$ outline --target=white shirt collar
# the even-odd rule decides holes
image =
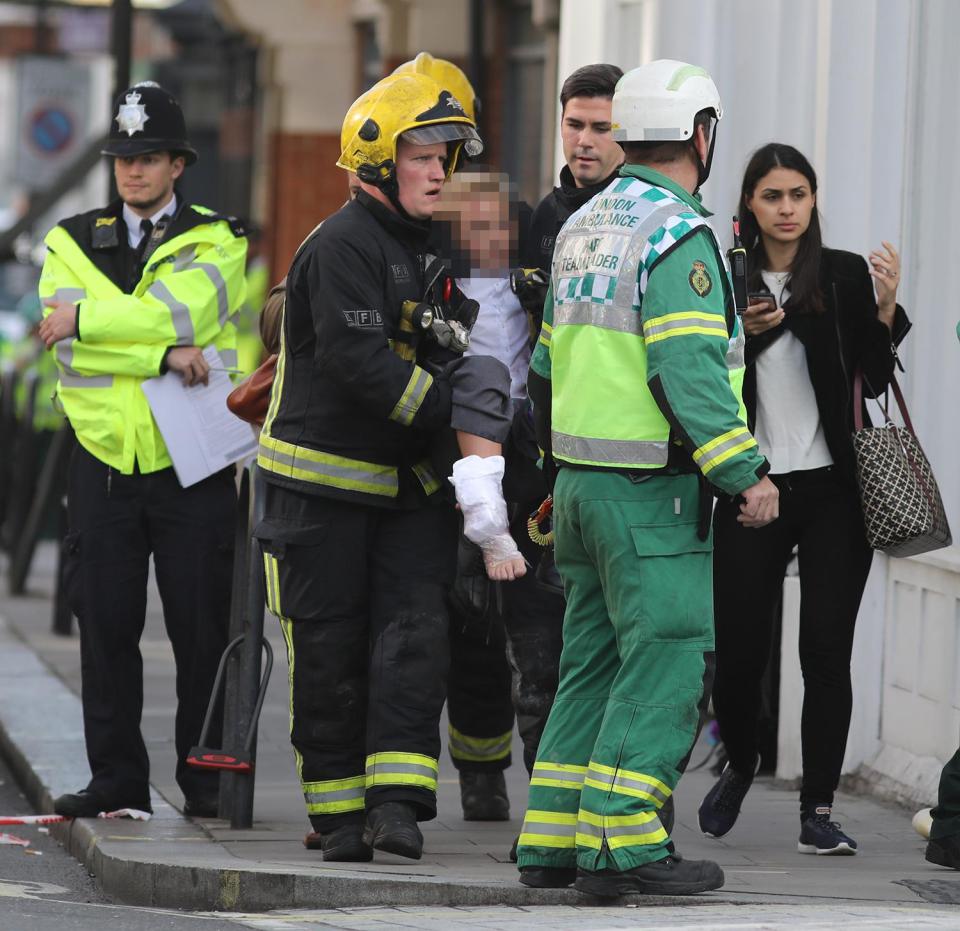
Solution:
[[[129,246],[136,250],[142,238],[141,223],[142,218],[131,209],[125,202],[122,209],[123,219],[127,227]],[[175,192],[168,202],[148,219],[155,225],[162,216],[166,215],[173,217],[176,212],[177,200]]]

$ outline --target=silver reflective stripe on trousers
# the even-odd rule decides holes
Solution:
[[[645,793],[655,799],[658,805],[662,805],[666,800],[668,796],[658,787],[649,782],[627,777],[619,772],[615,776],[597,771],[591,768],[587,773],[587,778],[594,782],[601,783],[608,788],[612,788],[615,792],[619,787],[631,789]]]
[[[412,775],[421,777],[436,782],[438,774],[437,770],[425,765],[412,763],[394,762],[379,762],[367,764],[366,773],[368,779],[372,777],[388,777],[392,775]]]
[[[586,774],[582,772],[571,772],[566,770],[556,769],[543,764],[538,763],[534,765],[533,779],[550,779],[548,780],[570,783],[570,788],[581,788]]]
[[[332,791],[316,792],[304,792],[304,797],[307,804],[314,805],[330,804],[338,802],[348,801],[358,799],[363,799],[365,795],[365,785],[361,785],[353,788]]]
[[[552,430],[552,452],[562,458],[567,457],[576,460],[597,462],[639,464],[651,466],[662,466],[667,464],[668,454],[668,445],[666,441],[639,441],[576,437]]]
[[[60,376],[60,382],[63,387],[74,388],[104,388],[113,386],[113,375],[106,375],[85,376],[73,368],[73,345],[75,341],[75,336],[57,342],[55,351],[57,361],[61,369]]]
[[[169,289],[162,281],[157,280],[148,289],[148,293],[165,305],[170,310],[177,346],[190,346],[195,344],[194,328],[188,307],[173,296]]]
[[[551,836],[567,837],[574,836],[577,832],[577,825],[572,822],[568,824],[559,824],[551,822],[544,822],[533,820],[528,818],[524,820],[521,831],[522,834],[537,834]]]
[[[628,825],[606,826],[597,825],[581,819],[577,825],[577,833],[598,838],[631,835],[640,837],[656,834],[663,830],[662,824],[655,815],[650,821]]]

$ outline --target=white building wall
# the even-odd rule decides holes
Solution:
[[[793,144],[810,157],[819,175],[821,212],[826,244],[865,254],[885,239],[898,244],[904,257],[900,299],[916,325],[901,352],[908,372],[902,378],[916,428],[938,476],[954,529],[960,534],[960,433],[955,399],[960,397],[960,346],[953,331],[960,316],[954,270],[960,255],[960,237],[954,217],[960,212],[960,185],[954,165],[959,131],[956,119],[960,74],[955,66],[955,37],[960,34],[960,4],[947,0],[566,0],[561,9],[558,86],[576,66],[606,60],[627,69],[657,58],[675,58],[701,64],[712,73],[725,103],[712,176],[704,190],[704,202],[716,212],[715,228],[726,242],[744,165],[755,147],[772,140]],[[940,555],[935,575],[928,574],[930,559],[899,560],[888,582],[888,559],[878,555],[860,614],[853,661],[854,709],[845,772],[868,762],[928,760],[925,772],[956,749],[959,726],[960,697],[938,685],[922,700],[944,706],[934,715],[892,714],[891,702],[906,689],[904,675],[893,676],[891,652],[913,643],[920,657],[937,657],[940,678],[948,655],[954,681],[960,647],[960,602],[952,601],[950,572],[960,570],[960,548]],[[785,632],[783,708],[798,708],[801,687],[796,662],[796,599],[788,596]],[[785,711],[781,739],[799,741],[799,719]],[[782,776],[799,773],[799,753],[784,753]],[[917,598],[892,597],[893,586],[914,586]],[[915,668],[912,689],[923,691],[923,663]],[[920,624],[920,604],[930,604],[935,620]],[[929,787],[929,774],[905,781]],[[563,162],[558,146],[555,160],[557,171]]]

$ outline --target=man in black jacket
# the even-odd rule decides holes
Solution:
[[[268,608],[281,620],[288,650],[291,686],[291,735],[312,830],[306,846],[321,849],[325,860],[366,861],[375,848],[418,859],[424,843],[416,821],[435,818],[440,719],[447,664],[447,618],[443,599],[453,571],[456,512],[439,496],[440,478],[430,465],[430,445],[451,423],[451,386],[399,350],[411,324],[401,309],[425,300],[443,305],[447,289],[429,253],[430,220],[445,182],[463,149],[480,149],[476,128],[454,96],[425,75],[407,74],[384,79],[354,103],[344,122],[339,167],[357,172],[361,188],[356,198],[319,226],[301,247],[289,270],[280,353],[272,399],[261,436],[258,462],[266,480],[265,517],[255,532],[263,545]]]

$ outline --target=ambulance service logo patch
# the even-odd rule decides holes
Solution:
[[[713,283],[711,278],[704,263],[700,261],[694,261],[691,271],[688,278],[691,287],[698,296],[702,298],[707,296],[712,291]]]
[[[115,118],[120,130],[127,132],[129,137],[142,130],[149,119],[144,105],[140,103],[141,95],[135,91],[126,95],[124,104],[120,105],[117,116]]]

